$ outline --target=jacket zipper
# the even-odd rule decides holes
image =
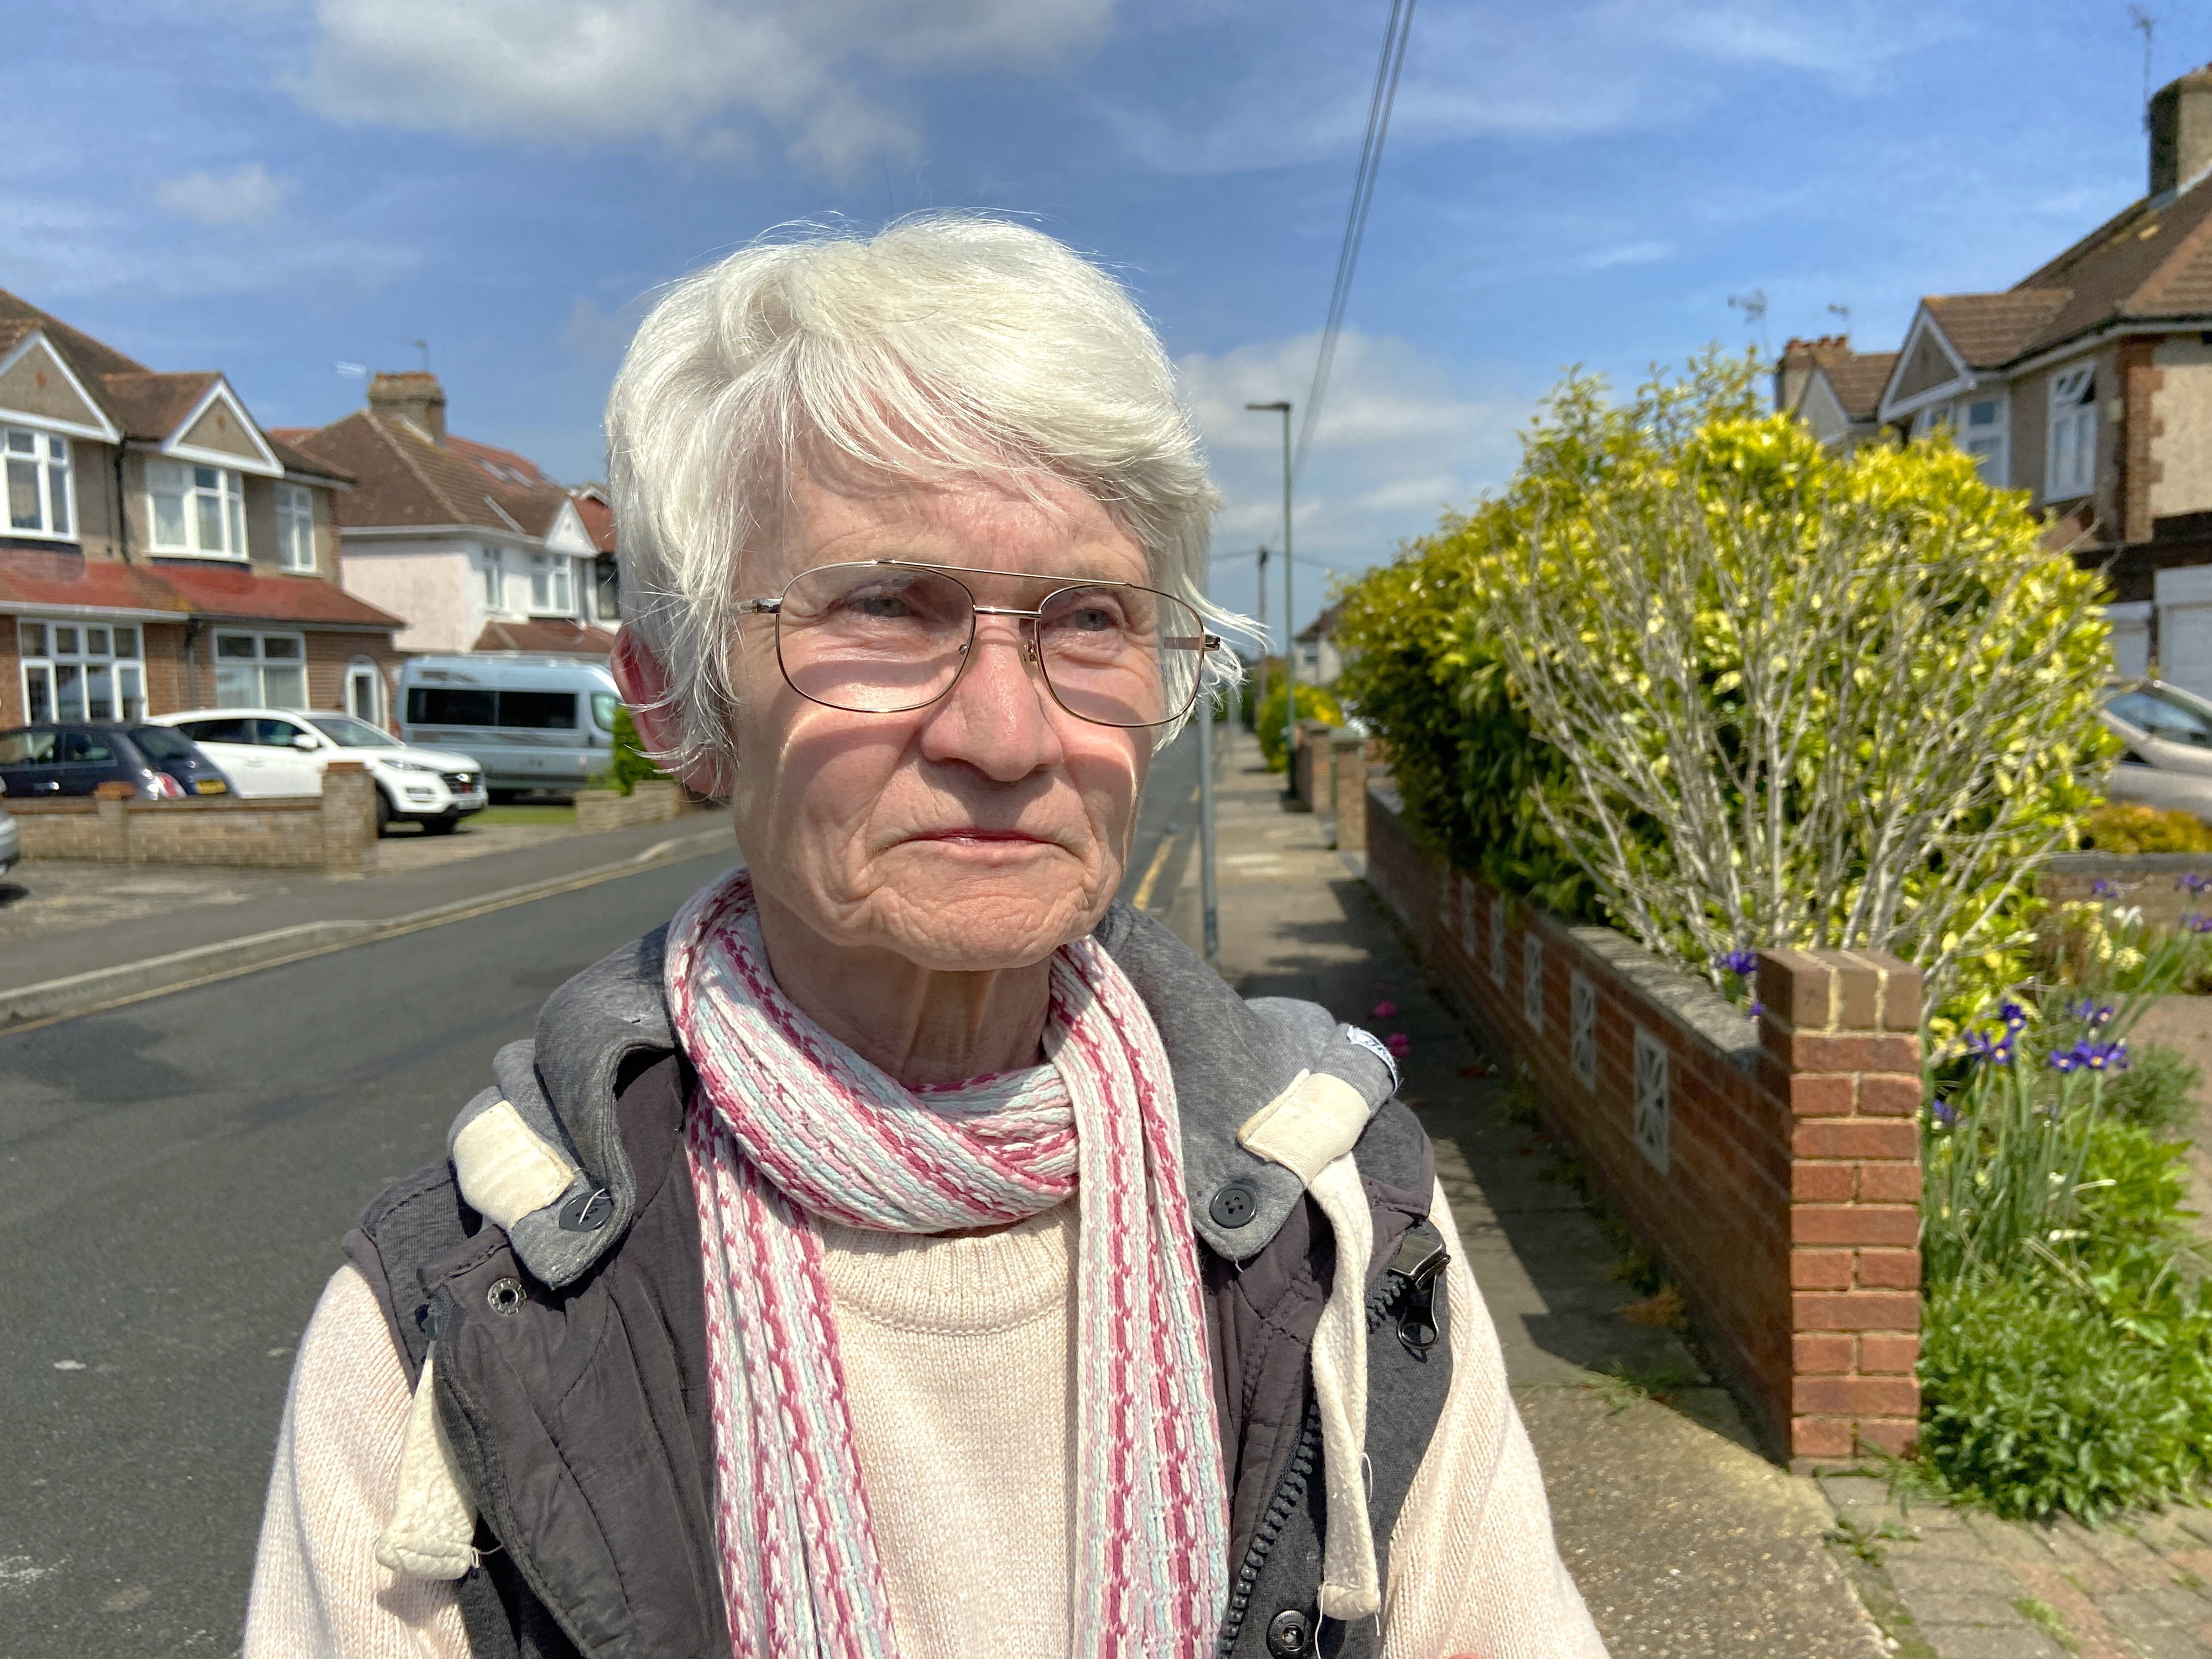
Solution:
[[[1217,1659],[1228,1659],[1238,1638],[1264,1564],[1297,1503],[1302,1500],[1310,1475],[1320,1457],[1322,1434],[1317,1401],[1309,1395],[1298,1442],[1269,1505],[1255,1528],[1253,1543],[1237,1572],[1216,1646]],[[1397,1272],[1386,1273],[1383,1286],[1367,1298],[1367,1332],[1370,1340],[1381,1327],[1393,1303],[1414,1287],[1414,1282]]]

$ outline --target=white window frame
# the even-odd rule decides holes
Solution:
[[[75,543],[78,538],[74,486],[74,456],[70,440],[65,435],[38,428],[13,424],[0,426],[0,535]],[[30,525],[15,522],[16,489],[28,484],[37,509],[37,520]]]
[[[507,612],[505,549],[484,545],[479,547],[483,603],[488,611],[501,614]]]
[[[2095,364],[2090,362],[2052,373],[2049,382],[2047,437],[2042,499],[2047,501],[2070,500],[2094,495],[2097,480],[2099,428]]]
[[[303,711],[313,707],[304,635],[293,632],[222,628],[213,630],[210,647],[215,665],[216,708],[268,708]],[[294,702],[270,695],[268,669],[288,671],[296,667],[299,676],[299,699]],[[246,675],[251,696],[226,697],[223,690],[225,675]],[[253,641],[252,654],[234,654],[225,651],[226,641]],[[290,648],[272,655],[268,646],[280,642]]]
[[[574,559],[565,555],[539,552],[529,555],[530,614],[573,617],[575,614]]]
[[[280,482],[273,486],[277,563],[280,569],[298,573],[313,573],[317,568],[313,494],[306,487]]]
[[[1998,388],[1987,388],[1985,395],[1969,394],[1959,399],[1956,407],[1961,423],[1954,428],[1954,442],[1975,460],[1984,483],[2001,489],[2008,483],[2008,399]],[[1984,405],[1990,406],[1992,418],[1987,422],[1976,423],[1975,410]]]
[[[142,720],[146,717],[143,629],[138,623],[88,623],[79,618],[56,618],[29,616],[15,620],[23,708],[27,722],[95,720]],[[105,714],[96,713],[95,693],[104,693]]]
[[[348,665],[345,675],[343,704],[346,712],[380,729],[387,729],[386,687],[382,670],[371,658],[356,656]],[[369,707],[362,708],[358,692],[364,684],[370,688]]]
[[[155,554],[246,561],[248,554],[243,507],[243,475],[238,470],[192,462],[149,459],[145,465],[145,490],[148,506],[149,549]],[[173,502],[174,527],[163,526],[163,507]],[[208,537],[211,510],[215,537]]]

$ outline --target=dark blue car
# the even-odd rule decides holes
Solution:
[[[101,782],[127,782],[142,799],[165,799],[230,795],[229,781],[193,742],[174,729],[147,724],[63,722],[22,726],[0,732],[0,776],[10,798],[18,801],[92,794]]]

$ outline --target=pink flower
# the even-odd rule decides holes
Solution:
[[[1378,1020],[1387,1020],[1395,1018],[1399,1012],[1397,1005],[1387,1000],[1377,1001],[1371,1012],[1371,1017]]]
[[[1409,1037],[1401,1032],[1390,1032],[1385,1038],[1386,1045],[1394,1056],[1402,1058],[1409,1052],[1412,1046]]]

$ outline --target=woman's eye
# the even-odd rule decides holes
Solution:
[[[1070,611],[1061,619],[1061,625],[1081,632],[1101,632],[1113,630],[1120,626],[1119,614],[1107,607],[1081,607]]]

